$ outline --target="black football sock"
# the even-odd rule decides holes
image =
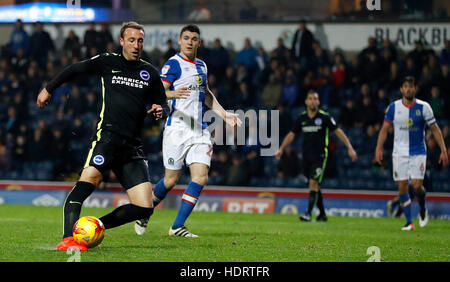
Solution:
[[[152,215],[154,208],[146,208],[138,206],[131,204],[127,204],[117,208],[110,213],[100,218],[100,220],[104,225],[106,230],[107,229],[113,228],[139,219],[148,218]]]
[[[95,187],[92,183],[80,181],[78,181],[72,190],[68,195],[65,201],[64,208],[63,213],[64,211],[64,231],[63,238],[73,236],[73,227],[75,223],[79,218],[81,209],[83,203],[95,189]]]
[[[311,213],[318,200],[318,193],[317,191],[313,191],[311,190],[309,194],[308,206],[307,215],[311,215]]]
[[[419,204],[421,213],[424,213],[425,211],[425,205],[426,191],[424,187],[422,185],[423,190],[421,191],[414,191],[414,193],[417,199],[418,203]]]
[[[319,190],[318,193],[317,207],[319,208],[320,214],[321,215],[326,215],[323,202],[323,198],[321,190]]]

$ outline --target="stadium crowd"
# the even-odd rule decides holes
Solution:
[[[309,30],[305,22],[301,22],[291,47],[286,45],[280,37],[274,50],[267,50],[246,38],[243,50],[227,50],[218,37],[211,46],[204,44],[197,55],[208,64],[208,82],[211,89],[225,109],[262,109],[279,111],[279,133],[280,141],[287,134],[296,118],[304,109],[304,98],[309,89],[314,89],[319,93],[322,107],[333,116],[348,135],[360,157],[356,164],[352,162],[335,138],[331,138],[330,153],[323,188],[378,189],[395,189],[390,170],[390,156],[386,157],[384,166],[376,165],[373,159],[377,137],[387,104],[401,97],[398,84],[405,75],[413,75],[418,83],[417,98],[429,102],[440,125],[449,151],[450,143],[450,41],[445,41],[445,48],[438,52],[428,48],[423,42],[417,41],[413,50],[406,52],[399,49],[389,39],[379,43],[373,38],[368,38],[367,47],[353,55],[325,49]],[[99,31],[93,23],[80,40],[73,31],[68,34],[61,50],[57,48],[42,23],[35,23],[33,34],[27,34],[21,22],[17,21],[9,43],[2,47],[0,61],[0,179],[45,180],[74,181],[83,164],[96,121],[100,88],[99,79],[85,75],[74,78],[73,83],[64,85],[54,93],[51,104],[43,110],[37,108],[35,104],[37,94],[47,81],[68,65],[104,52],[120,52],[119,46],[112,36],[107,24],[102,24]],[[260,157],[260,145],[236,146],[215,146],[209,181],[214,185],[304,187],[307,179],[302,176],[300,135],[279,161],[272,157]],[[163,124],[148,118],[144,135],[152,182],[158,181],[163,175],[161,148],[161,131]],[[438,161],[440,151],[433,138],[428,138],[428,175],[435,191],[450,191],[449,168],[442,169]],[[169,40],[167,51],[144,54],[144,58],[159,67],[176,52],[176,46]],[[115,181],[113,174],[104,176],[111,181]],[[385,150],[389,156],[392,140]],[[179,183],[188,183],[185,175]]]

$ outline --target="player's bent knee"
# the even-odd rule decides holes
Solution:
[[[100,171],[94,167],[90,166],[83,170],[79,179],[79,181],[82,181],[92,183],[97,188],[102,180],[102,175]]]
[[[165,176],[164,181],[164,186],[165,186],[167,190],[171,190],[177,183],[178,181],[178,177],[166,178]]]
[[[206,175],[204,176],[200,176],[192,177],[192,181],[202,186],[205,186],[206,185],[208,180],[208,176]]]

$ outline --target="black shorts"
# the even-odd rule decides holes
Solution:
[[[303,157],[303,170],[306,178],[316,180],[319,184],[322,182],[324,173],[325,171],[327,159],[327,154],[324,154],[320,155],[309,155],[311,156],[305,155]]]
[[[143,149],[143,144],[141,143],[108,130],[99,130],[96,135],[93,136],[93,140],[85,163],[84,168],[92,166],[98,169],[103,174],[111,169],[114,173],[125,190],[145,182],[150,182],[148,167],[147,161]]]

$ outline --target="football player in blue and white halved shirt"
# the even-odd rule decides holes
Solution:
[[[204,186],[207,182],[213,147],[208,126],[204,119],[204,115],[207,108],[213,109],[229,126],[242,125],[240,119],[234,114],[226,112],[209,89],[207,81],[207,65],[201,60],[196,58],[197,50],[200,44],[200,29],[195,25],[188,25],[182,28],[178,41],[180,52],[171,57],[162,68],[160,76],[166,91],[170,112],[166,122],[163,137],[163,158],[165,169],[165,176],[155,185],[153,199],[155,206],[166,197],[167,193],[176,185],[181,174],[184,163],[189,167],[191,180],[183,194],[180,208],[176,218],[169,231],[169,236],[198,237],[197,235],[190,233],[184,225],[187,218],[192,211]],[[148,219],[137,220],[135,230],[138,235],[144,234]]]
[[[408,191],[409,180],[410,180],[420,206],[419,221],[420,227],[424,227],[428,221],[428,213],[425,207],[425,190],[423,186],[423,181],[426,169],[426,160],[427,154],[425,138],[425,128],[428,127],[431,131],[441,150],[439,162],[446,166],[448,165],[448,157],[446,148],[441,131],[435,120],[432,109],[428,103],[415,98],[416,90],[415,78],[411,77],[405,77],[402,82],[400,90],[402,94],[402,98],[390,104],[387,108],[383,125],[379,133],[375,156],[375,160],[380,164],[383,158],[383,145],[386,139],[389,128],[393,126],[394,132],[394,144],[392,156],[393,166],[393,178],[398,183],[400,203],[404,210],[406,220],[406,224],[401,230],[415,230],[411,214],[411,201]]]

